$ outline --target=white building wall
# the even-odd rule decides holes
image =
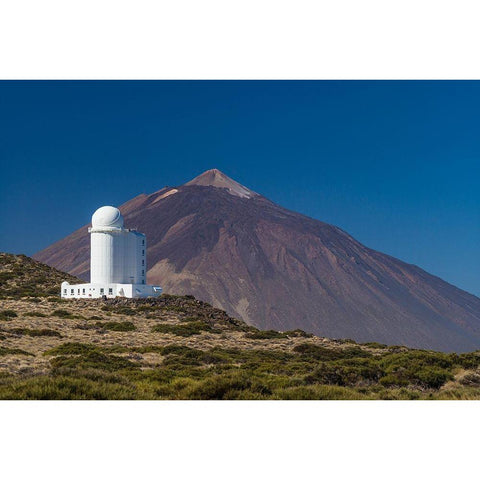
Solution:
[[[131,298],[143,298],[161,295],[162,290],[159,286],[138,284],[120,284],[116,283],[104,284],[95,284],[91,283],[87,284],[83,284],[71,285],[67,282],[63,282],[61,286],[61,297],[68,299],[79,299],[100,298],[104,296],[108,298],[120,297]]]
[[[91,228],[91,279],[92,283],[136,283],[135,273],[137,269],[134,236],[128,229],[113,229],[101,231],[101,230]]]
[[[125,265],[124,278],[122,283],[128,283],[132,284],[136,283],[135,275],[136,267],[136,258],[134,240],[134,236],[129,231],[125,237]]]
[[[66,282],[62,283],[61,294],[62,298],[97,298],[105,296],[110,297],[120,296],[134,298],[160,295],[162,291],[160,287],[146,284],[147,263],[146,258],[146,239],[145,235],[134,230],[123,228],[123,218],[117,208],[106,206],[98,209],[92,217],[92,226],[89,230],[91,237],[91,284],[70,285]]]
[[[135,231],[130,231],[124,228],[123,233],[123,251],[115,244],[112,253],[115,259],[116,253],[122,252],[122,258],[117,262],[118,268],[122,272],[119,275],[105,276],[98,277],[104,282],[108,280],[113,283],[121,283],[142,284],[146,283],[146,244],[145,235]],[[106,249],[105,254],[110,256],[110,251]],[[92,280],[93,283],[93,275]]]
[[[136,273],[135,277],[136,279],[135,284],[146,284],[146,274],[147,270],[146,257],[146,239],[145,235],[137,232],[135,232],[135,238],[136,264]]]
[[[91,229],[91,283],[112,283],[123,282],[124,252],[124,236],[122,230],[114,231],[103,231]]]

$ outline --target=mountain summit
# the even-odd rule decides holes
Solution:
[[[202,186],[209,186],[226,189],[230,194],[245,198],[251,198],[259,194],[252,191],[229,177],[219,170],[217,169],[212,169],[206,171],[185,184],[187,186],[195,185]]]
[[[167,294],[191,294],[262,329],[291,330],[299,328],[322,336],[379,342],[448,351],[464,351],[480,349],[480,299],[416,267],[366,247],[339,228],[288,210],[275,204],[214,169],[205,172],[186,184],[174,188],[166,187],[149,195],[141,194],[119,207],[127,224],[133,225],[146,234],[149,264],[148,281],[162,286]],[[87,280],[89,276],[89,258],[90,244],[87,225],[35,255],[36,259]]]

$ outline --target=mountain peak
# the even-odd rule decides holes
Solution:
[[[258,195],[257,193],[251,190],[232,179],[219,170],[217,169],[209,169],[185,184],[187,186],[195,185],[200,186],[213,186],[213,187],[226,189],[232,195],[244,198],[251,198]]]
[[[261,328],[285,331],[300,329],[326,337],[349,338],[362,342],[374,342],[448,351],[471,351],[480,349],[480,299],[458,289],[418,268],[364,246],[340,229],[285,209],[260,197],[217,170],[209,170],[184,186],[176,188],[167,187],[147,197],[136,197],[122,206],[121,210],[127,225],[136,226],[148,237],[147,253],[149,260],[148,281],[153,284],[160,284],[167,293],[194,296],[202,301],[211,302],[234,317]],[[90,238],[86,226],[37,254],[36,259],[88,280],[90,264]]]

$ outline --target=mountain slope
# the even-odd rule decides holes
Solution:
[[[79,282],[79,278],[66,274],[24,255],[17,255],[0,252],[0,299],[25,296],[34,297],[42,297],[59,294],[59,285],[64,281],[68,281],[73,284]]]
[[[473,350],[480,347],[480,299],[463,291],[416,267],[365,247],[339,228],[284,209],[236,182],[217,170],[210,170],[183,186],[162,189],[150,195],[140,195],[120,207],[127,226],[135,227],[147,235],[148,249],[148,282],[159,283],[169,293],[194,295],[260,328],[283,330],[299,328],[322,336],[407,345],[414,347],[461,351]],[[86,226],[34,256],[37,260],[86,279],[89,275],[89,238]]]

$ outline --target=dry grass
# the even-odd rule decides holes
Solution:
[[[230,318],[223,312],[190,297],[165,297],[159,300],[66,300],[56,304],[46,297],[33,304],[28,299],[2,300],[3,308],[16,313],[1,323],[0,398],[172,398],[207,399],[211,398],[250,399],[413,399],[421,398],[460,399],[480,398],[480,357],[472,354],[464,357],[374,344],[359,345],[349,341],[307,336],[297,331],[275,335],[268,331],[265,335],[242,323]],[[207,330],[196,328],[201,323]]]
[[[359,345],[350,340],[336,340],[308,335],[303,332],[261,332],[192,297],[163,296],[154,300],[64,300],[48,294],[62,274],[23,257],[1,256],[0,269],[5,281],[0,287],[0,398],[37,399],[305,399],[480,399],[480,352],[460,355],[415,350],[372,343]],[[21,272],[20,276],[12,277],[11,272]],[[36,282],[45,282],[35,290]],[[39,295],[29,296],[33,289]]]
[[[162,347],[173,343],[203,350],[207,350],[217,347],[228,349],[235,348],[246,350],[276,350],[286,352],[292,351],[295,346],[305,342],[305,338],[298,336],[261,340],[250,338],[251,334],[239,329],[233,329],[228,325],[213,322],[215,332],[201,331],[197,334],[184,336],[173,333],[154,332],[156,326],[182,328],[190,323],[186,314],[174,309],[175,305],[149,310],[136,309],[134,315],[117,313],[122,307],[109,311],[101,310],[107,305],[101,300],[64,300],[60,304],[50,302],[48,298],[43,298],[37,303],[33,304],[26,299],[14,300],[2,300],[3,308],[14,311],[17,315],[0,324],[4,338],[2,346],[21,349],[33,353],[34,357],[24,359],[3,357],[0,362],[0,369],[14,374],[36,371],[43,374],[48,368],[43,355],[45,351],[67,342],[89,343],[102,347],[118,347],[139,348],[153,345]],[[26,334],[14,333],[23,329],[34,330],[49,330],[57,332],[61,337],[42,336],[32,337]],[[316,344],[342,349],[347,346],[336,341],[313,336],[309,341]],[[131,322],[137,330],[127,332],[117,331],[101,327],[123,322]],[[145,359],[148,365],[159,363],[162,355],[149,353]],[[70,314],[63,317],[53,313],[63,310]]]

